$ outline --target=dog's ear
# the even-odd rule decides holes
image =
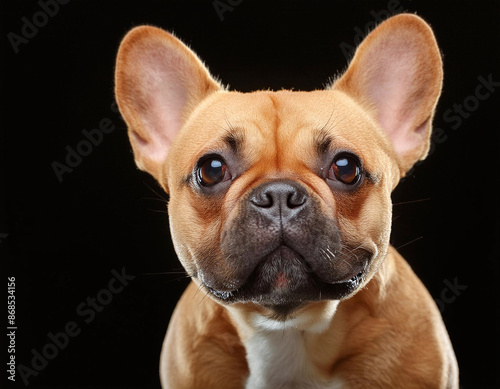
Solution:
[[[161,182],[161,168],[166,158],[173,139],[193,109],[206,97],[222,87],[213,79],[206,68],[195,54],[174,36],[158,28],[147,26],[140,26],[130,31],[121,42],[117,57],[115,77],[115,95],[121,113],[128,127],[128,132],[136,163],[140,169],[147,171]]]
[[[441,90],[443,73],[440,53],[433,32],[427,23],[417,16],[409,14],[402,14],[393,17],[382,23],[365,38],[358,48],[347,70],[333,86],[333,88],[345,92],[374,114],[379,124],[389,137],[398,156],[401,175],[405,174],[415,162],[425,158],[429,149],[433,115]]]

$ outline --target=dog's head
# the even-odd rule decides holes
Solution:
[[[220,86],[192,51],[170,34],[154,27],[137,27],[124,38],[118,54],[116,74],[116,94],[119,107],[127,124],[137,165],[152,174],[170,196],[168,208],[173,241],[180,260],[191,277],[221,303],[247,302],[270,308],[274,314],[285,317],[296,308],[312,301],[342,299],[350,296],[370,280],[385,257],[389,242],[391,219],[391,191],[411,166],[427,154],[433,114],[441,89],[442,67],[439,51],[431,29],[423,20],[413,15],[399,15],[384,22],[362,42],[346,72],[327,89],[309,92],[261,91],[250,93],[229,92]]]

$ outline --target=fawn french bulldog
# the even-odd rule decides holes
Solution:
[[[129,32],[121,43],[116,64],[116,98],[127,127],[137,166],[153,175],[169,195],[168,211],[174,248],[192,281],[174,311],[163,346],[159,369],[163,388],[254,388],[458,388],[458,367],[449,337],[434,301],[404,259],[389,244],[391,221],[391,192],[414,163],[425,158],[428,151],[433,116],[442,85],[442,60],[432,31],[424,21],[415,15],[401,14],[382,23],[362,41],[346,72],[324,90],[307,92],[277,91],[235,92],[226,90],[215,80],[195,54],[176,38],[159,28],[140,26]]]

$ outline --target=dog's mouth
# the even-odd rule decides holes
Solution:
[[[339,300],[348,296],[360,286],[366,273],[368,259],[349,265],[349,270],[334,277],[330,274],[323,274],[321,269],[313,269],[302,256],[293,250],[284,245],[279,247],[266,256],[251,273],[242,286],[234,290],[216,290],[206,285],[207,289],[212,295],[226,303],[245,302],[251,302],[259,304],[271,309],[280,316],[286,316],[292,311],[308,302],[326,300]],[[364,257],[369,258],[368,252]]]

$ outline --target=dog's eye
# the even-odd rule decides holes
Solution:
[[[335,158],[332,164],[328,174],[328,178],[332,180],[336,180],[348,185],[352,185],[356,184],[359,180],[361,175],[360,165],[356,158],[352,156],[341,154]]]
[[[197,173],[199,182],[202,186],[209,187],[213,186],[223,181],[230,179],[228,168],[226,164],[222,159],[216,158],[210,158],[202,163],[199,167]]]

